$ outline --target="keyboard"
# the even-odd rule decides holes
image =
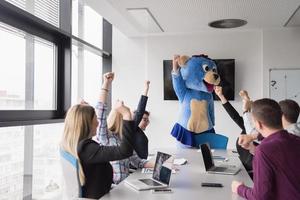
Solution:
[[[223,172],[229,169],[225,167],[216,167],[212,170],[215,171],[219,172]]]
[[[139,179],[140,181],[150,186],[160,186],[163,185],[159,183],[150,179]]]

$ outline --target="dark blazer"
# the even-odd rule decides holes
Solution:
[[[134,142],[134,149],[139,157],[143,159],[147,159],[148,155],[148,139],[143,130],[139,128],[139,124],[141,121],[145,112],[145,110],[148,98],[147,96],[142,95],[139,102],[137,109],[134,116],[134,119],[136,134]]]
[[[127,158],[131,156],[133,152],[132,144],[135,137],[134,126],[134,121],[124,121],[123,126],[123,135],[121,143],[119,146],[103,146],[94,141],[90,137],[89,139],[85,139],[79,142],[77,150],[80,162],[82,166],[85,177],[85,184],[82,188],[82,193],[84,198],[90,198],[99,199],[110,190],[113,178],[113,171],[109,161],[119,160]]]
[[[246,134],[243,117],[241,117],[234,107],[228,102],[227,102],[222,106],[224,107],[226,111],[232,119],[242,130],[241,134]],[[251,171],[252,169],[252,165],[253,155],[247,150],[242,147],[238,144],[238,138],[236,141],[236,146],[240,159],[247,171]]]

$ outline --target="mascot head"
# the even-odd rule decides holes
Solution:
[[[179,64],[181,68],[180,70],[182,76],[185,81],[186,87],[195,90],[200,91],[207,92],[211,93],[214,89],[214,85],[218,85],[220,82],[220,77],[217,72],[217,68],[215,62],[211,59],[209,58],[205,55],[197,55],[192,57],[184,56],[180,56],[179,60]]]

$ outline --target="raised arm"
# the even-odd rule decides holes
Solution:
[[[215,114],[214,109],[214,104],[213,97],[211,97],[211,101],[209,101],[208,105],[209,113],[212,124],[213,127],[215,124],[215,116],[214,112]]]
[[[220,98],[223,106],[226,111],[234,122],[244,131],[245,131],[245,129],[243,117],[241,117],[234,107],[229,103],[223,94],[221,86],[215,86],[215,91],[216,95]]]
[[[228,101],[224,95],[222,89],[222,87],[220,86],[214,86],[214,90],[216,95],[218,96],[221,101],[222,104],[224,104],[228,102]]]
[[[185,85],[185,83],[181,75],[179,68],[179,60],[180,56],[178,55],[174,55],[172,65],[172,80],[173,88],[180,102],[182,102],[187,89]]]
[[[103,81],[100,94],[99,97],[99,102],[102,102],[104,104],[106,103],[109,90],[109,89],[114,78],[114,73],[112,72],[108,72],[103,75]]]
[[[114,73],[110,72],[103,75],[103,81],[99,97],[99,101],[96,106],[97,120],[98,118],[99,124],[97,132],[97,136],[96,138],[98,142],[104,145],[108,145],[109,142],[107,124],[106,118],[106,114],[107,108],[106,103],[109,89],[114,78]]]
[[[90,163],[99,163],[111,161],[119,160],[127,158],[131,156],[133,151],[131,142],[134,136],[134,125],[133,121],[128,121],[124,120],[123,123],[123,136],[121,142],[119,146],[108,146],[100,145],[95,142],[91,140],[85,140],[80,143],[79,144],[78,149],[78,153],[80,158],[83,162]]]
[[[109,146],[99,145],[91,140],[85,140],[79,144],[78,149],[80,159],[87,163],[98,163],[110,161],[119,160],[127,158],[132,155],[133,149],[133,142],[135,135],[134,126],[134,122],[132,121],[132,117],[129,108],[124,105],[123,101],[119,101],[117,104],[115,109],[122,115],[123,119],[123,131],[122,129],[123,136],[121,142],[119,146]]]
[[[135,128],[137,128],[142,119],[143,115],[144,115],[147,103],[148,97],[148,93],[149,89],[150,81],[146,80],[148,81],[145,81],[145,85],[144,92],[139,101],[138,106],[135,112],[134,116]]]

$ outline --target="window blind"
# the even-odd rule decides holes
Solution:
[[[59,1],[61,0],[5,0],[8,2],[28,12],[45,21],[57,27],[59,27]]]

